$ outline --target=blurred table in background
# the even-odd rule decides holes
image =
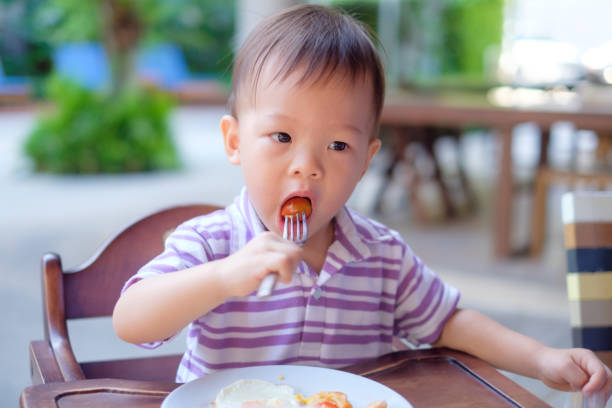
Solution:
[[[493,217],[494,251],[497,257],[508,257],[518,252],[516,248],[511,248],[511,239],[513,220],[512,212],[514,197],[513,161],[512,152],[512,130],[518,124],[529,122],[536,124],[541,130],[541,147],[539,156],[538,171],[548,168],[548,149],[551,125],[561,121],[573,123],[577,129],[587,129],[609,138],[612,134],[612,106],[592,106],[585,108],[574,99],[559,100],[546,103],[532,104],[519,107],[504,107],[491,104],[485,95],[456,94],[451,96],[432,94],[415,94],[406,92],[388,95],[381,117],[381,127],[395,130],[410,129],[448,128],[460,131],[468,127],[481,127],[491,129],[499,136],[501,143],[499,162],[499,170]]]

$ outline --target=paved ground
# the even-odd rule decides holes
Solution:
[[[173,117],[173,126],[185,164],[182,172],[113,176],[56,176],[32,174],[21,152],[22,142],[32,124],[33,114],[29,112],[0,112],[0,189],[2,193],[0,219],[2,231],[0,251],[0,308],[6,329],[0,336],[0,351],[3,368],[0,383],[0,406],[15,406],[21,389],[29,385],[27,346],[30,339],[42,339],[39,259],[44,251],[53,251],[62,255],[64,266],[69,268],[85,261],[111,234],[140,216],[166,206],[195,202],[205,202],[223,205],[228,203],[241,188],[240,170],[228,164],[224,156],[217,122],[224,111],[217,109],[181,108]],[[387,197],[385,216],[377,217],[400,230],[416,251],[434,269],[463,292],[462,306],[479,309],[512,328],[555,346],[569,346],[569,333],[564,283],[564,264],[559,227],[551,227],[551,238],[545,256],[537,261],[521,260],[500,262],[491,257],[489,198],[494,175],[486,169],[494,168],[495,146],[488,137],[474,137],[471,144],[473,170],[481,176],[478,181],[483,200],[480,215],[445,224],[418,225],[410,220],[400,186],[392,185]],[[114,337],[108,319],[94,319],[70,325],[78,357],[91,359],[149,353],[123,343]],[[372,192],[377,186],[379,170],[376,161],[352,199],[352,205],[365,212],[370,209]],[[511,376],[555,407],[568,406],[568,395],[552,391],[534,380]],[[173,353],[182,349],[181,338],[160,353]],[[527,226],[524,221],[516,239],[525,233]],[[526,208],[524,204],[516,210],[524,216]],[[94,332],[96,341],[89,340]]]

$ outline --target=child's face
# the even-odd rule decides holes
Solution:
[[[272,73],[264,68],[254,102],[243,102],[238,104],[239,120],[230,116],[224,116],[221,125],[224,135],[226,151],[231,163],[241,165],[246,186],[255,209],[267,228],[280,234],[283,226],[281,208],[288,199],[295,196],[309,197],[312,204],[312,213],[308,220],[309,241],[330,231],[332,219],[346,202],[380,146],[379,139],[372,138],[375,126],[372,87],[367,81],[359,80],[353,82],[338,74],[328,81],[310,82],[296,84],[301,72],[294,73],[282,81],[271,81]]]

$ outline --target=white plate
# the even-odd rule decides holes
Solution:
[[[337,370],[318,367],[291,365],[267,365],[224,370],[210,374],[182,385],[170,393],[163,401],[161,408],[179,408],[190,407],[209,408],[219,391],[224,387],[240,379],[257,379],[264,380],[277,384],[287,384],[293,387],[296,392],[306,396],[323,391],[337,391],[344,392],[354,408],[362,408],[369,403],[378,400],[385,400],[390,408],[412,408],[411,404],[399,394],[391,389],[379,383],[361,376]]]

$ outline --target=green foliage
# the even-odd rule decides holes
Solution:
[[[170,0],[119,0],[128,3],[138,17],[143,29],[141,41],[142,45],[159,42],[170,42],[179,45],[185,54],[189,66],[193,72],[204,72],[223,75],[231,64],[233,53],[232,44],[235,16],[235,0]],[[47,0],[36,10],[35,17],[36,36],[45,39],[51,43],[58,43],[80,41],[102,41],[104,24],[103,19],[103,0]],[[29,2],[41,0],[25,0]]]
[[[103,25],[101,1],[65,0],[47,0],[40,5],[34,15],[36,31],[36,36],[46,38],[48,42],[55,44],[70,41],[88,41],[99,40],[102,34]]]
[[[49,96],[56,104],[54,111],[41,119],[28,138],[25,149],[27,154],[33,159],[36,170],[41,171],[61,173],[111,173],[159,170],[178,168],[177,154],[170,135],[167,119],[172,103],[167,96],[154,90],[141,88],[129,88],[113,98],[109,95],[91,92],[53,76],[48,83]]]
[[[180,46],[192,72],[209,73],[219,76],[229,76],[233,55],[233,43],[235,16],[235,0],[181,0],[165,1],[155,0],[160,4],[147,11],[156,15],[145,15],[146,22],[152,28],[146,32],[143,43],[168,42],[174,43]]]
[[[344,11],[368,26],[374,32],[378,32],[378,0],[336,0],[332,1],[333,8],[334,7]]]
[[[447,5],[444,18],[445,26],[445,42],[448,46],[444,61],[444,72],[455,73],[459,72],[471,76],[483,75],[483,57],[488,47],[501,44],[503,24],[503,10],[504,0],[450,0]]]

